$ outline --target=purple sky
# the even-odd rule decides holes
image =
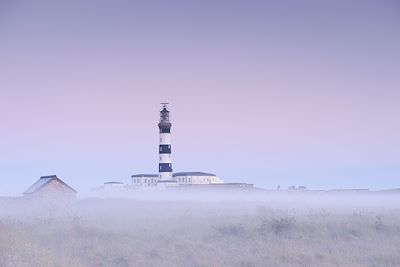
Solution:
[[[269,188],[303,185],[313,188],[381,188],[400,187],[400,7],[399,1],[85,1],[0,1],[0,195],[20,194],[41,175],[56,174],[77,189],[83,191],[111,180],[130,182],[130,175],[136,173],[156,173],[158,164],[158,121],[159,102],[169,101],[173,123],[173,166],[175,171],[203,171],[215,173],[228,182],[242,181]]]

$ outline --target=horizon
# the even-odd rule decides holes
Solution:
[[[131,175],[139,173],[158,173],[158,114],[161,102],[169,102],[172,125],[172,160],[174,172],[200,171],[215,174],[226,182],[243,182],[269,189],[305,186],[309,189],[360,188],[377,190],[400,188],[400,89],[400,16],[400,4],[396,1],[341,1],[329,2],[307,1],[294,2],[270,1],[205,1],[189,3],[178,1],[155,1],[151,3],[144,1],[110,3],[106,1],[71,1],[56,4],[47,0],[34,2],[22,1],[0,2],[0,118],[2,129],[0,136],[0,196],[18,196],[42,176],[54,174],[81,193],[113,179],[129,185]]]

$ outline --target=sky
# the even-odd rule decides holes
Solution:
[[[264,188],[271,188],[303,185],[313,189],[346,188],[382,189],[400,187],[400,7],[399,1],[224,1],[220,0],[188,1],[41,1],[0,0],[0,195],[19,195],[42,175],[56,175],[82,193],[109,180],[130,183],[130,175],[138,173],[156,173],[158,169],[158,119],[161,102],[170,102],[172,124],[173,171],[201,171],[215,173],[227,182],[248,182]]]

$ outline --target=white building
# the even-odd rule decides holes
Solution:
[[[181,172],[177,173],[172,173],[172,182],[166,181],[160,181],[159,175],[153,174],[139,174],[131,176],[132,182],[132,187],[152,187],[157,186],[157,184],[165,184],[164,188],[165,187],[169,187],[174,185],[172,184],[185,185],[198,185],[217,184],[221,184],[224,182],[219,177],[214,174],[201,172]]]
[[[214,174],[201,172],[180,172],[178,173],[174,173],[173,176],[173,180],[174,180],[180,185],[195,185],[200,184],[204,185],[205,184],[221,184],[224,182],[219,177]]]
[[[111,181],[113,182],[105,182],[103,188],[105,192],[109,192],[122,191],[126,190],[126,189],[125,185],[121,182],[117,182]]]
[[[159,175],[155,174],[136,174],[138,175],[133,175],[131,176],[132,186],[137,187],[152,187],[157,186],[157,182],[160,180]]]

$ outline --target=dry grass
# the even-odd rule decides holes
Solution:
[[[302,209],[278,208],[271,208],[267,201],[241,201],[235,202],[229,201],[211,202],[111,200],[87,199],[80,200],[72,206],[61,209],[49,206],[42,208],[15,200],[0,204],[0,266],[257,266],[400,266],[400,209],[372,210],[367,209],[339,211],[335,209],[316,207]]]

